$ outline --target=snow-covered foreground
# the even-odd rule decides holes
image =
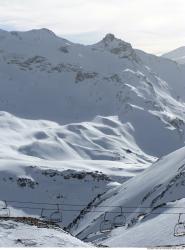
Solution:
[[[69,234],[68,234],[61,229],[57,228],[38,227],[33,225],[28,224],[15,221],[16,220],[10,220],[12,219],[6,220],[0,219],[0,247],[90,247],[90,245],[86,244],[79,240]]]

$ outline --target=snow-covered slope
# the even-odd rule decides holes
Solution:
[[[185,148],[183,148],[162,158],[142,173],[128,181],[121,186],[109,191],[105,194],[87,210],[87,214],[81,216],[81,221],[80,219],[73,228],[73,224],[71,224],[70,230],[76,235],[82,239],[100,242],[107,245],[124,247],[125,246],[140,246],[144,247],[148,246],[184,244],[185,242],[185,238],[174,237],[174,228],[178,220],[179,213],[184,213],[184,209],[185,205],[184,200],[184,194],[185,188],[184,184],[185,178]],[[101,233],[102,222],[111,232],[105,233]],[[116,229],[116,225],[121,223],[125,223],[119,229]],[[105,211],[107,213],[105,219]]]
[[[130,163],[137,168],[147,165],[156,160],[156,158],[146,154],[140,149],[132,135],[133,133],[133,129],[130,123],[122,124],[117,117],[97,117],[91,122],[74,123],[61,126],[57,123],[43,120],[27,120],[16,117],[6,112],[0,112],[0,133],[1,137],[0,148],[0,155],[1,159],[36,162],[41,165],[47,165],[47,162],[54,162],[60,166],[72,162],[71,165],[78,166],[77,169],[84,170],[83,162],[90,162],[94,159],[94,170],[102,170],[105,174],[109,168],[109,175],[111,176],[111,171],[108,166],[104,169],[100,167],[95,167],[98,162],[109,161],[114,162],[123,167]],[[116,176],[113,170],[112,175]],[[122,176],[121,172],[117,175]]]
[[[52,209],[52,212],[57,211],[57,204],[65,204],[60,206],[63,219],[62,220],[61,226],[68,226],[80,213],[83,209],[97,197],[113,187],[118,185],[131,178],[149,166],[156,158],[146,154],[139,148],[131,134],[132,128],[129,123],[123,126],[117,117],[96,117],[92,122],[75,123],[62,126],[55,122],[40,120],[29,120],[16,117],[6,112],[0,112],[0,200],[6,200],[11,216],[15,216],[19,215],[26,216],[41,217],[42,208],[44,208],[46,218],[50,217],[51,211],[47,209]],[[73,212],[70,204],[79,204],[81,205]],[[19,202],[21,202],[21,211]]]
[[[173,236],[178,227],[180,232],[185,234],[184,225],[177,226],[178,221],[180,212],[184,212],[185,202],[184,198],[182,200],[170,203],[169,204],[169,208],[166,208],[164,212],[159,209],[154,211],[154,215],[149,216],[143,222],[136,225],[128,230],[122,228],[116,229],[111,233],[110,237],[103,241],[103,244],[112,247],[154,247],[158,246],[159,247],[185,247],[185,236]],[[180,220],[184,223],[185,216],[183,213]]]
[[[28,219],[24,218],[24,220],[18,219],[17,220],[13,219],[0,219],[0,247],[90,247],[90,245],[86,244],[63,231],[62,229],[52,227],[47,225],[38,226],[30,224]]]
[[[163,57],[176,61],[176,62],[181,64],[185,64],[185,46],[183,46],[181,47],[169,52],[162,55]]]
[[[185,69],[168,60],[151,56],[133,49],[130,44],[116,38],[111,34],[106,35],[104,39],[96,44],[89,46],[74,44],[56,36],[50,30],[43,29],[24,32],[12,32],[0,31],[0,103],[0,109],[24,117],[35,119],[41,118],[56,121],[63,124],[93,120],[95,116],[118,116],[123,124],[129,122],[133,126],[135,141],[144,152],[157,156],[166,154],[184,145],[184,138],[185,104],[184,83]],[[156,142],[151,144],[158,135]],[[168,72],[170,76],[166,78]]]

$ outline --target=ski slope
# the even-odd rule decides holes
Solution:
[[[178,220],[179,213],[184,213],[184,185],[185,153],[185,147],[162,158],[145,171],[120,186],[113,189],[104,194],[97,203],[95,202],[87,212],[78,222],[78,226],[71,224],[70,230],[75,235],[84,240],[98,242],[109,246],[120,247],[128,247],[133,246],[142,247],[166,245],[184,244],[185,238],[183,237],[174,237],[174,227]],[[124,224],[117,229],[115,225],[115,217],[122,215],[116,223],[123,221],[123,214],[125,219]],[[107,219],[106,226],[108,225],[109,232],[101,232],[102,221],[104,224]],[[121,214],[120,206],[123,208],[123,213]],[[107,212],[107,215],[105,219],[105,212]]]
[[[143,222],[139,223],[134,227],[127,230],[122,228],[116,229],[110,234],[109,238],[104,241],[103,240],[103,244],[111,247],[155,247],[183,247],[185,244],[185,237],[183,236],[176,237],[174,234],[175,227],[178,221],[179,216],[178,212],[184,212],[185,203],[183,198],[182,200],[170,203],[169,206],[171,208],[165,209],[164,213],[161,212],[160,209],[154,211],[159,215],[152,215],[147,218]],[[185,233],[185,230],[181,228],[181,232]],[[183,222],[185,217],[183,213],[182,220]],[[182,206],[182,209],[178,208]]]

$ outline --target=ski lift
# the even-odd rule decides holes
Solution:
[[[62,211],[61,213],[60,208],[58,204],[57,205],[57,210],[50,215],[50,221],[56,223],[58,223],[62,222]]]
[[[48,218],[45,214],[44,216],[44,210],[46,209],[42,208],[41,211],[41,213],[40,218],[46,220],[48,220]]]
[[[57,203],[57,208],[55,211],[53,208],[54,212],[50,213],[50,210],[52,209],[42,208],[41,210],[41,214],[40,218],[46,221],[49,221],[54,223],[58,223],[62,222],[62,211],[61,213],[60,208],[58,204]]]
[[[0,217],[10,217],[10,211],[8,207],[7,208],[7,204],[6,201],[0,201]]]
[[[180,213],[179,216],[178,221],[174,228],[174,236],[177,237],[181,236],[185,236],[185,220],[182,220],[182,218],[184,214],[182,213]]]
[[[106,217],[108,213],[109,212],[105,212],[104,216],[104,220],[101,222],[100,227],[100,232],[103,233],[110,232],[112,228],[112,222],[110,220],[106,219]]]
[[[123,212],[123,208],[122,207],[118,207],[120,208],[120,214],[119,214],[116,216],[115,217],[113,220],[113,226],[114,228],[121,227],[125,226],[126,224],[126,218]]]

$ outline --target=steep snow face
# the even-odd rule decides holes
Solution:
[[[178,231],[184,234],[184,226],[178,225],[179,213],[184,212],[185,200],[181,198],[181,200],[174,202],[169,203],[164,212],[164,214],[162,210],[158,209],[155,210],[154,215],[150,215],[140,223],[129,229],[121,228],[113,230],[109,238],[108,238],[102,242],[105,245],[112,247],[157,247],[155,246],[162,247],[173,247],[178,246],[176,247],[181,247],[185,245],[185,240],[184,236],[174,236],[174,233]],[[183,223],[185,217],[183,213],[180,218]]]
[[[142,62],[149,67],[151,72],[158,78],[159,77],[164,80],[167,84],[166,86],[170,91],[170,95],[175,99],[184,102],[185,100],[184,92],[185,90],[185,86],[184,82],[185,76],[185,65],[180,65],[173,61],[166,58],[154,56],[154,55],[146,53],[142,51],[138,50],[136,50],[137,55],[141,58]]]
[[[119,187],[109,191],[96,203],[92,204],[86,215],[83,215],[79,221],[78,227],[74,228],[72,224],[70,228],[73,233],[79,237],[88,240],[96,240],[100,242],[104,242],[111,246],[119,246],[142,246],[172,244],[177,244],[181,241],[174,237],[174,227],[177,222],[179,213],[184,213],[184,194],[185,188],[184,184],[185,176],[185,148],[183,148],[162,158],[141,174],[133,178]],[[102,222],[106,225],[111,233],[100,233]],[[123,223],[120,229],[116,229],[116,223],[119,224]],[[136,239],[136,243],[132,237],[132,244],[131,241],[131,234],[133,238],[133,232]],[[160,221],[162,222],[157,225],[156,223]],[[144,238],[144,234],[149,236]],[[184,244],[184,239],[180,242]]]
[[[68,234],[61,229],[57,228],[39,227],[31,225],[24,223],[18,222],[14,220],[8,219],[10,220],[5,220],[1,219],[0,222],[0,247],[90,247],[90,245],[86,244],[79,240],[69,234]]]
[[[135,50],[127,43],[116,38],[112,34],[108,34],[103,40],[96,44],[89,46],[74,44],[56,36],[52,32],[44,29],[25,32],[10,32],[0,31],[0,89],[0,108],[19,116],[34,119],[46,119],[56,121],[63,124],[87,121],[92,121],[95,116],[118,116],[123,125],[130,123],[133,129],[137,144],[144,152],[156,156],[164,155],[184,145],[185,104],[184,83],[185,69],[166,59],[154,57]],[[152,143],[159,133],[160,137]],[[152,131],[147,128],[152,127]],[[27,152],[31,150],[27,148]]]
[[[180,64],[185,64],[185,46],[183,46],[181,47],[169,52],[162,55],[164,57],[175,61]]]

